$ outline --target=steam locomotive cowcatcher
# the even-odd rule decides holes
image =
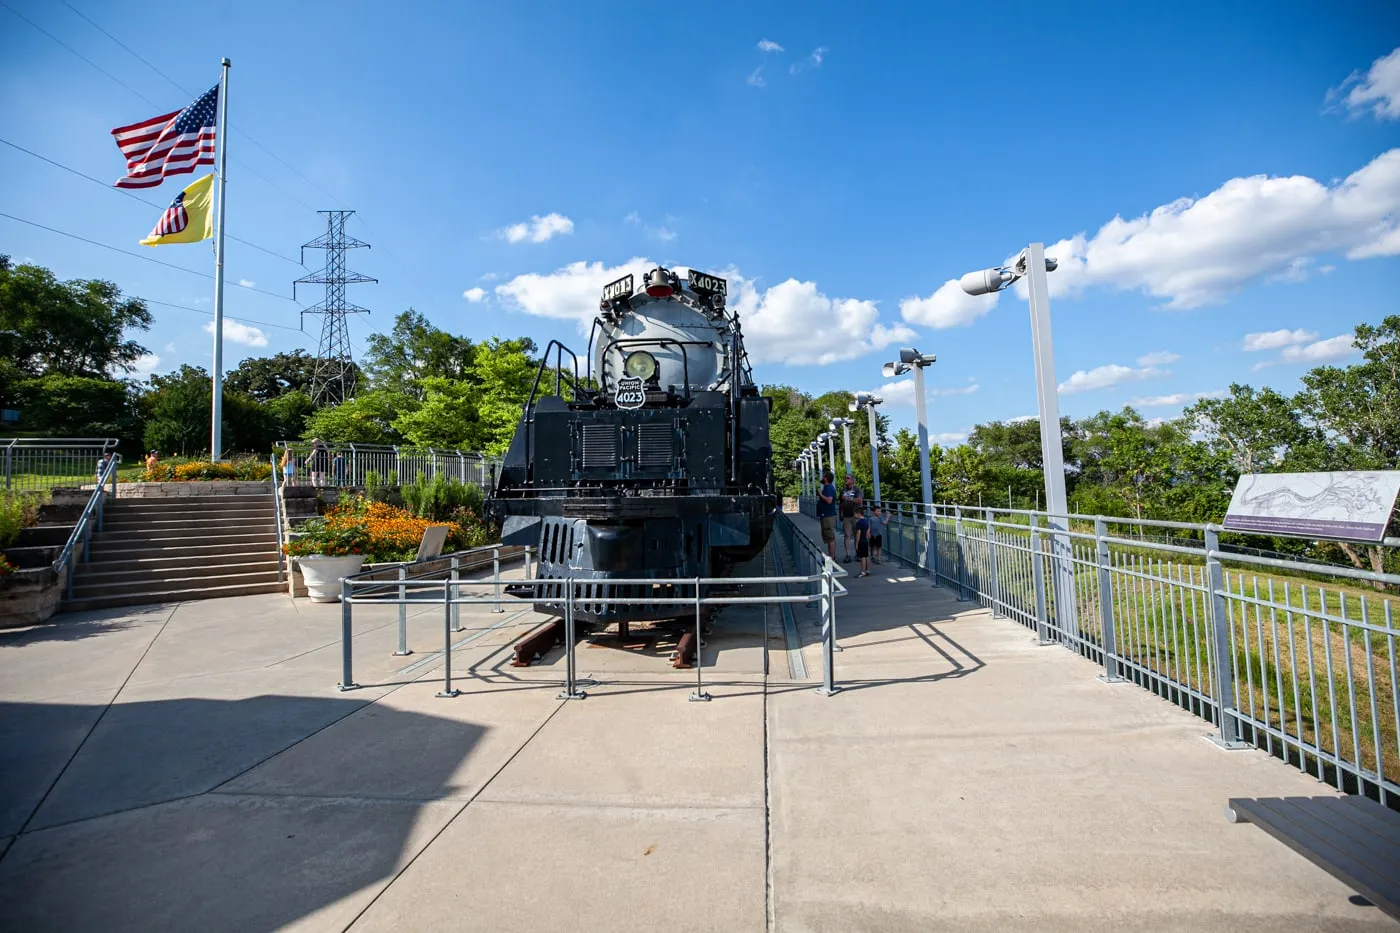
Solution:
[[[759,394],[746,359],[737,314],[726,310],[727,281],[689,269],[685,282],[669,269],[657,268],[644,275],[642,291],[636,291],[631,273],[607,285],[590,335],[587,383],[579,380],[577,356],[557,341],[550,342],[486,509],[489,517],[502,525],[502,543],[538,547],[539,579],[575,579],[575,619],[598,623],[654,620],[687,615],[685,607],[650,601],[694,594],[671,584],[614,584],[612,579],[674,579],[726,575],[735,564],[757,555],[767,543],[776,513],[769,434],[769,400]],[[535,590],[537,610],[562,612],[564,585],[546,583]],[[627,604],[601,604],[603,597],[641,601]],[[552,375],[554,393],[541,395]]]

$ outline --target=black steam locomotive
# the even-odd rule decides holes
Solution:
[[[688,615],[684,607],[650,601],[694,594],[671,584],[616,584],[612,579],[649,580],[720,576],[764,549],[779,505],[773,489],[768,399],[760,396],[745,355],[737,314],[726,310],[727,281],[689,269],[685,281],[667,268],[656,268],[643,276],[643,290],[636,291],[631,273],[607,285],[590,335],[587,378],[579,380],[577,355],[555,340],[546,349],[529,399],[486,506],[488,518],[501,524],[503,543],[538,547],[540,578],[575,580],[575,619],[598,623],[652,620]],[[562,612],[563,585],[547,584],[534,593],[537,610]],[[609,605],[597,601],[612,596],[641,602]]]

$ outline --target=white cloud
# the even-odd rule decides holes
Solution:
[[[498,278],[498,274],[494,272],[487,272],[479,277],[479,281],[493,281]]]
[[[1139,366],[1148,367],[1155,367],[1168,365],[1181,359],[1180,355],[1176,353],[1168,351],[1156,351],[1137,358],[1137,362]]]
[[[648,231],[649,235],[661,242],[669,242],[674,241],[677,237],[677,233],[669,228],[663,226]]]
[[[1280,361],[1287,363],[1319,363],[1339,360],[1355,353],[1354,337],[1348,333],[1338,336],[1310,343],[1305,345],[1285,347],[1280,355]]]
[[[470,303],[479,303],[483,301],[486,295],[486,291],[480,287],[474,287],[463,291],[463,298]]]
[[[1254,281],[1280,277],[1293,280],[1307,275],[1308,264],[1321,255],[1338,252],[1352,260],[1400,255],[1400,147],[1381,154],[1345,179],[1326,184],[1305,176],[1272,177],[1264,175],[1233,178],[1201,198],[1184,197],[1131,219],[1113,218],[1091,236],[1081,233],[1048,246],[1045,253],[1059,262],[1059,269],[1048,277],[1052,297],[1074,297],[1087,288],[1099,286],[1138,291],[1165,300],[1167,308],[1188,309],[1214,303]],[[926,299],[906,299],[900,306],[906,320],[937,328],[970,324],[996,306],[996,296],[965,300],[952,279]],[[1016,285],[1019,296],[1025,298],[1024,280]]]
[[[1065,394],[1073,394],[1081,392],[1113,387],[1126,382],[1136,381],[1165,375],[1166,371],[1150,366],[1135,368],[1114,364],[1107,364],[1093,369],[1076,371],[1070,378],[1058,386],[1058,392]]]
[[[851,298],[832,298],[821,292],[814,282],[789,279],[763,291],[736,269],[723,270],[730,286],[729,306],[740,315],[747,351],[754,362],[782,362],[795,365],[824,364],[857,357],[873,350],[913,338],[915,333],[900,323],[888,326],[880,322],[878,309],[874,301]],[[574,262],[549,274],[531,273],[520,275],[495,287],[495,294],[504,306],[542,317],[574,321],[583,332],[597,313],[602,286],[630,272],[638,282],[655,265],[645,257],[634,257],[616,266],[606,266],[601,262]]]
[[[165,345],[165,349],[167,353],[173,354],[177,352],[177,346],[172,342],[170,342]]]
[[[1335,101],[1345,93],[1342,103],[1354,116],[1370,111],[1379,119],[1400,119],[1400,47],[1385,55],[1375,60],[1364,76],[1355,72],[1340,86],[1329,91],[1327,95],[1329,102]]]
[[[1252,352],[1277,349],[1316,340],[1319,335],[1315,332],[1300,329],[1293,330],[1283,329],[1264,332],[1254,332],[1246,334],[1243,339],[1242,348],[1245,352]]]
[[[1024,422],[1038,420],[1039,415],[1031,414],[1004,419],[1006,423],[1011,424]]]
[[[642,221],[641,215],[635,210],[628,213],[624,218],[624,223],[632,225],[640,225]]]
[[[267,347],[269,342],[267,335],[260,329],[231,319],[225,318],[223,322],[223,338],[227,341],[252,347]],[[212,335],[214,331],[214,324],[212,320],[204,324],[204,331]]]
[[[760,51],[767,52],[782,52],[786,50],[778,43],[764,38],[757,43],[757,47]]]
[[[547,241],[557,235],[565,235],[573,232],[574,225],[571,219],[555,211],[543,216],[533,214],[530,221],[513,224],[498,231],[498,235],[513,244],[522,242],[541,243]]]
[[[764,87],[767,81],[762,77],[763,66],[759,66],[752,71],[747,78],[747,84],[756,87]]]
[[[961,288],[957,280],[948,280],[927,298],[909,297],[900,301],[900,309],[903,319],[911,323],[924,325],[939,329],[970,325],[996,307],[998,300],[998,293],[976,297],[966,294]]]
[[[1210,398],[1224,398],[1228,393],[1224,390],[1210,390],[1212,391],[1189,393],[1179,393],[1133,399],[1130,404],[1136,407],[1153,407],[1182,406],[1201,399]]]
[[[941,445],[953,445],[960,444],[966,441],[969,436],[967,432],[946,432],[933,434],[931,437],[931,442]]]
[[[148,376],[155,372],[161,362],[161,358],[157,355],[152,353],[146,353],[137,358],[132,365],[131,375],[141,377]]]
[[[807,57],[792,64],[789,68],[790,74],[797,74],[810,69],[819,68],[822,64],[825,54],[830,50],[826,47],[817,47]]]
[[[238,281],[238,285],[245,288],[256,288],[256,282],[241,277]]]

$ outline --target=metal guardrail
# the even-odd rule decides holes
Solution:
[[[122,457],[116,453],[110,461],[106,461],[101,470],[95,472],[95,485],[92,493],[60,554],[51,566],[56,573],[65,574],[65,596],[71,599],[73,594],[74,558],[78,544],[82,544],[81,559],[85,562],[89,557],[91,535],[94,524],[98,532],[102,531],[106,487],[110,483],[112,497],[116,496],[116,476]]]
[[[95,482],[99,462],[105,454],[115,450],[119,440],[111,438],[10,438],[0,440],[0,467],[3,471],[4,489],[18,491],[45,490],[61,486],[80,486]]]
[[[1131,682],[1212,722],[1222,746],[1259,748],[1344,791],[1367,794],[1392,807],[1400,807],[1400,638],[1393,587],[1400,585],[1400,575],[1233,551],[1219,539],[1227,532],[1217,526],[1071,514],[1065,531],[1051,532],[1046,512],[886,502],[885,553],[929,574],[933,584],[953,587],[961,600],[973,600],[1036,631],[1042,644],[1060,644],[1104,666],[1100,678],[1108,683]],[[1142,531],[1163,528],[1189,531],[1165,543]],[[1057,575],[1050,539],[1062,538],[1062,571]],[[801,510],[813,515],[816,500],[803,496]]]
[[[270,455],[272,470],[270,481],[276,521],[279,583],[285,583],[287,578],[287,558],[284,552],[286,540],[285,517],[280,486],[280,470],[276,453]]]
[[[672,605],[695,612],[695,690],[690,696],[691,701],[708,701],[712,697],[705,691],[701,628],[702,608],[714,606],[758,604],[817,605],[821,614],[824,668],[821,694],[838,693],[834,672],[835,632],[835,599],[847,593],[837,578],[846,574],[783,516],[778,516],[778,528],[799,566],[819,568],[814,572],[790,576],[646,579],[608,579],[608,584],[645,586],[668,585],[687,595],[672,597],[607,597],[595,595],[596,580],[531,577],[531,548],[519,549],[496,544],[450,554],[428,561],[379,566],[341,580],[341,628],[342,672],[338,690],[357,689],[353,671],[354,606],[362,604],[399,606],[398,655],[407,655],[406,608],[410,605],[435,605],[443,608],[443,687],[438,697],[455,697],[451,660],[454,634],[461,634],[460,606],[492,605],[500,613],[508,606],[529,609],[537,597],[503,595],[502,563],[522,556],[525,562],[525,577],[509,579],[511,589],[540,593],[540,588],[564,585],[565,677],[560,699],[584,699],[577,672],[575,605]],[[490,565],[494,571],[488,580],[461,580],[462,572]],[[758,594],[716,594],[715,588],[758,588]],[[767,595],[765,590],[771,586],[802,587],[802,592]],[[414,566],[437,563],[443,565],[434,572],[411,576]],[[487,592],[466,594],[469,588],[485,588]],[[562,598],[556,593],[549,594],[551,603]],[[478,634],[504,626],[504,621]]]
[[[327,446],[326,470],[321,482],[315,485],[363,487],[368,473],[375,473],[385,485],[414,482],[421,472],[429,481],[439,476],[477,485],[484,492],[491,490],[501,462],[476,452],[429,448],[416,448],[387,445],[344,444]],[[295,485],[312,485],[308,458],[313,450],[310,442],[283,440],[274,444],[279,451],[290,448],[296,461]],[[275,472],[281,472],[280,460]]]

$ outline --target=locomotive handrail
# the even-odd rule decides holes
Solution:
[[[556,349],[556,378],[555,395],[560,394],[562,370],[562,352],[568,352],[573,362],[573,377],[570,384],[577,396],[578,390],[578,362],[576,354],[569,348],[556,339],[549,342],[541,356],[536,375],[524,410],[528,412],[536,399],[539,383],[547,366],[550,349]]]

